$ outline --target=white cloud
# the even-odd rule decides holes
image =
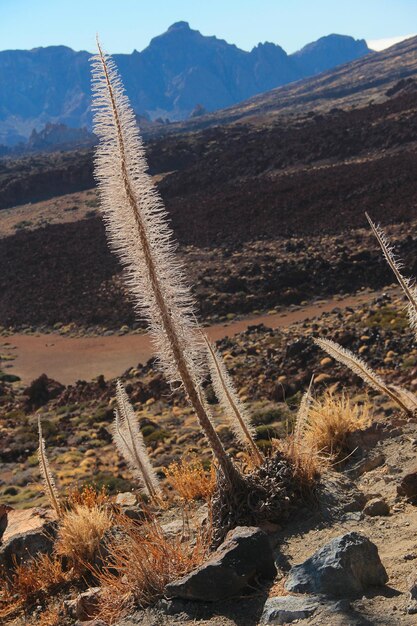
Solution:
[[[406,35],[387,38],[367,40],[367,44],[369,48],[376,51],[380,51],[385,49],[398,43],[408,38],[416,36],[416,34],[410,34]]]

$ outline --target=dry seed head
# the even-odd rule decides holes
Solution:
[[[407,311],[410,325],[414,332],[417,333],[417,290],[412,279],[404,277],[401,272],[403,265],[401,261],[395,255],[393,247],[387,236],[381,228],[373,222],[367,213],[365,213],[366,217],[387,261],[395,276],[400,286],[408,300]]]
[[[143,483],[151,497],[155,496],[160,491],[159,482],[153,469],[136,415],[124,388],[119,380],[117,382],[116,397],[117,407],[115,411],[115,419],[113,425],[113,439],[120,453],[125,459],[137,478]]]
[[[40,417],[38,417],[38,430],[39,438],[38,455],[39,467],[46,493],[52,507],[55,511],[59,519],[62,514],[58,492],[55,483],[46,454],[45,447],[45,442],[43,437]]]

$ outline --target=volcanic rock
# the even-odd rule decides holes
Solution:
[[[351,532],[344,535],[337,537],[314,553],[311,557],[302,563],[293,567],[290,571],[285,587],[288,591],[304,593],[320,593],[333,596],[344,596],[361,592],[371,586],[381,586],[386,584],[388,577],[379,557],[377,547],[366,537],[356,532]]]
[[[364,509],[364,513],[368,515],[373,517],[378,516],[385,516],[389,515],[390,508],[387,502],[382,498],[373,498],[367,503]]]
[[[267,535],[260,529],[256,527],[238,527],[228,533],[224,542],[209,560],[182,578],[167,585],[165,589],[166,595],[190,600],[217,601],[236,595],[240,592],[252,581],[262,578],[270,579],[275,577],[276,573],[272,551]]]
[[[46,404],[50,400],[59,396],[65,388],[61,383],[47,377],[45,373],[34,380],[24,392],[24,394],[28,397],[27,402],[27,409],[32,410],[36,409]]]
[[[402,479],[400,483],[397,487],[397,491],[398,495],[406,497],[411,500],[415,500],[417,496],[417,469],[416,469],[406,474]]]
[[[281,597],[275,597],[269,598],[265,604],[260,623],[261,626],[281,624],[288,624],[296,620],[305,619],[311,616],[316,611],[320,598],[315,596],[285,596]]]

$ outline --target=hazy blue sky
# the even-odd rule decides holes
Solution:
[[[110,52],[130,52],[135,48],[140,50],[146,47],[152,37],[165,31],[173,22],[183,20],[206,35],[215,35],[248,50],[261,41],[271,41],[279,44],[289,53],[328,33],[349,34],[358,38],[376,40],[417,33],[417,0],[166,0],[0,0],[0,49],[30,48],[58,44],[64,44],[76,49],[94,50],[95,32],[99,33],[104,46]]]

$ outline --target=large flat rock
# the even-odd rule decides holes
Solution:
[[[12,509],[7,512],[7,525],[3,534],[0,546],[0,569],[8,570],[14,567],[15,563],[19,564],[25,561],[39,553],[49,553],[52,551],[53,539],[55,532],[55,522],[56,518],[52,510],[37,507],[24,510],[18,510]]]

